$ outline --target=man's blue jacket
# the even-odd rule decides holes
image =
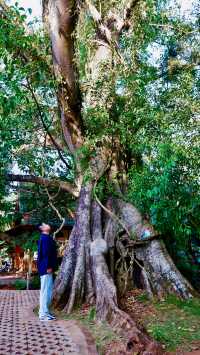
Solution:
[[[52,268],[54,272],[57,268],[57,252],[56,243],[50,235],[45,234],[41,234],[38,243],[38,257],[37,261],[38,271],[40,275],[41,276],[47,274],[47,269],[48,269]]]

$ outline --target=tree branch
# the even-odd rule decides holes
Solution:
[[[96,8],[89,0],[85,0],[86,5],[93,20],[96,25],[101,37],[106,43],[111,44],[112,38],[111,32],[108,28],[103,22],[101,15]]]
[[[96,24],[96,25],[101,36],[106,42],[110,44],[112,41],[112,33],[110,29],[114,29],[115,35],[115,37],[120,35],[120,34],[124,28],[129,28],[130,26],[129,20],[131,17],[133,10],[135,7],[141,0],[134,0],[128,1],[128,2],[123,12],[123,14],[121,17],[120,15],[115,13],[111,10],[108,14],[107,16],[106,23],[104,23],[101,15],[94,5],[88,0],[85,0],[86,5],[89,11],[91,16]]]
[[[8,6],[6,4],[4,0],[0,0],[0,8],[4,11],[2,12],[6,12],[8,10]]]
[[[75,197],[78,197],[79,195],[79,189],[71,184],[70,183],[53,179],[51,180],[46,178],[40,177],[34,175],[30,175],[10,174],[6,174],[5,179],[10,182],[26,182],[33,183],[47,187],[56,187],[60,188],[60,190],[67,192],[71,194]]]
[[[128,3],[124,11],[124,21],[126,21],[130,19],[132,14],[133,10],[135,7],[141,0],[130,0],[132,1],[128,1]]]
[[[43,0],[43,19],[49,32],[52,48],[54,71],[58,86],[58,90],[57,95],[61,113],[61,121],[64,137],[67,145],[72,154],[75,154],[76,149],[81,147],[84,139],[82,134],[83,132],[83,123],[81,115],[81,95],[78,83],[78,74],[74,59],[74,38],[73,33],[76,26],[78,13],[77,8],[77,1],[61,0],[53,1],[55,0]]]
[[[55,197],[56,196],[51,196],[49,192],[47,187],[45,187],[46,192],[48,196],[49,204],[50,206],[56,213],[61,222],[60,226],[58,227],[56,231],[54,231],[53,235],[53,239],[55,239],[56,235],[57,234],[61,231],[65,223],[65,218],[63,217],[62,216],[59,211],[56,207],[53,202],[53,200]]]
[[[126,5],[124,11],[123,9],[123,14],[115,14],[111,11],[109,15],[107,21],[109,27],[109,23],[112,23],[113,28],[114,28],[117,33],[118,36],[121,36],[120,35],[124,29],[129,29],[131,25],[130,21],[133,11],[134,10],[136,6],[141,0],[128,0]]]

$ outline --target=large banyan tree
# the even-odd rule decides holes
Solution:
[[[64,309],[68,314],[75,307],[86,301],[96,305],[97,319],[109,321],[112,327],[126,336],[128,346],[142,354],[156,354],[159,348],[118,305],[118,296],[120,291],[119,272],[117,265],[125,263],[134,280],[135,269],[139,275],[140,283],[150,297],[156,296],[160,298],[171,293],[186,299],[192,296],[192,287],[179,271],[169,255],[160,234],[151,223],[151,217],[142,215],[130,194],[130,186],[134,186],[134,177],[148,167],[149,175],[154,166],[150,159],[157,156],[159,145],[164,144],[179,147],[185,147],[185,133],[191,128],[188,142],[196,149],[195,121],[197,106],[194,80],[198,63],[198,56],[190,43],[195,41],[195,14],[191,21],[183,21],[174,2],[169,2],[158,0],[106,1],[84,0],[43,0],[43,20],[45,35],[41,51],[37,49],[41,43],[28,38],[26,45],[14,50],[19,62],[14,64],[18,70],[22,62],[26,69],[20,79],[24,94],[21,99],[24,105],[28,94],[27,105],[42,123],[42,127],[51,143],[56,149],[66,169],[74,170],[69,179],[51,179],[44,175],[39,177],[40,170],[24,175],[6,174],[6,181],[32,182],[47,187],[57,187],[64,193],[73,195],[77,202],[74,226],[55,282],[53,300],[54,306]],[[2,12],[2,21],[9,21],[7,6],[0,1]],[[45,90],[47,95],[53,91],[53,99],[45,102],[43,94]],[[45,121],[51,109],[56,113],[50,123]],[[39,66],[43,74],[38,80],[34,74]],[[42,89],[44,76],[48,77],[48,87]],[[33,120],[31,130],[38,133]],[[9,54],[14,56],[13,42]],[[187,155],[190,161],[195,157]]]

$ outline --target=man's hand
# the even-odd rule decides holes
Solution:
[[[50,269],[47,269],[47,273],[49,274],[53,272],[52,268],[48,268]]]

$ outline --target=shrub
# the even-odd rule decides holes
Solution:
[[[28,288],[33,289],[40,289],[40,279],[39,275],[35,275],[35,277],[34,275],[30,282],[30,287]]]
[[[20,280],[16,280],[14,284],[16,290],[25,290],[27,288],[27,284],[26,280],[22,280],[24,279]]]

